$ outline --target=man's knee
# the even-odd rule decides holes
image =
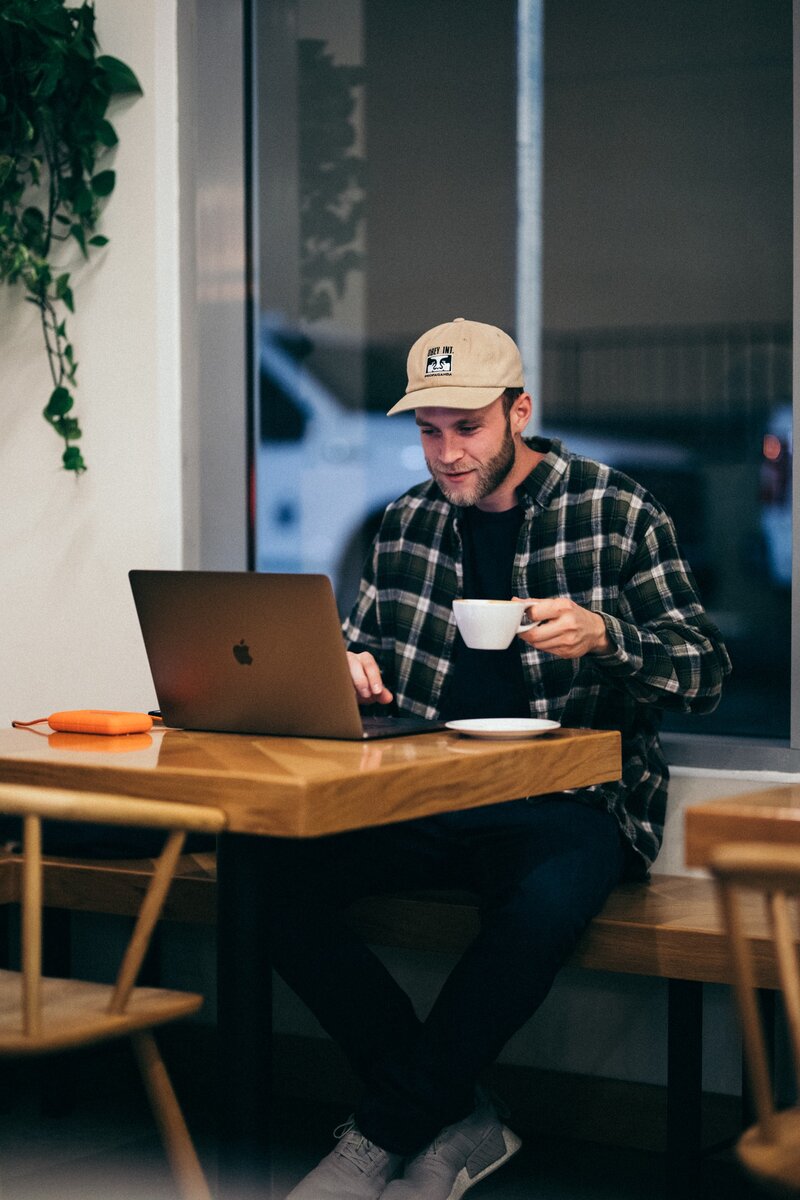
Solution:
[[[483,897],[482,922],[507,931],[509,938],[516,938],[521,946],[532,952],[560,958],[568,955],[591,920],[603,906],[610,892],[620,879],[622,855],[612,854],[607,861],[584,862],[568,861],[569,856],[537,867],[512,884],[502,887],[492,895]]]

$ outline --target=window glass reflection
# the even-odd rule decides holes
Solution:
[[[541,193],[517,187],[516,41],[519,20],[538,0],[463,3],[456,24],[446,0],[396,0],[390,7],[353,0],[273,0],[258,7],[258,195],[260,210],[260,356],[256,476],[256,566],[262,570],[319,571],[331,575],[343,613],[352,601],[364,554],[384,504],[426,475],[412,413],[387,420],[384,414],[405,388],[405,353],[421,330],[459,315],[516,330],[516,279],[532,274],[519,211],[542,211],[542,377],[535,383],[543,431],[562,437],[569,448],[620,467],[652,490],[672,514],[708,608],[726,634],[735,671],[718,711],[691,732],[788,736],[791,542],[791,0],[659,4],[654,0],[621,0],[610,7],[587,0],[545,0]]]

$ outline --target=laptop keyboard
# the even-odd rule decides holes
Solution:
[[[400,736],[426,732],[432,732],[444,728],[444,722],[415,717],[402,717],[386,715],[363,716],[362,721],[364,737],[387,736]]]

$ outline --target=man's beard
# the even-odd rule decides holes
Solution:
[[[470,483],[458,486],[448,482],[447,478],[440,469],[435,469],[430,460],[426,458],[428,469],[448,501],[462,507],[470,507],[496,490],[508,476],[515,462],[515,443],[510,431],[510,422],[507,417],[504,439],[496,455],[487,462],[474,468],[474,473]]]

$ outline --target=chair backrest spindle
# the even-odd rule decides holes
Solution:
[[[136,924],[122,961],[108,1010],[111,1014],[123,1012],[134,987],[151,939],[153,931],[161,913],[185,840],[185,831],[174,831],[168,835],[164,849],[158,859],[154,873],[141,906]]]
[[[770,910],[787,1022],[789,1033],[796,1081],[800,1081],[800,972],[798,968],[798,950],[792,925],[788,898],[784,891],[777,891],[770,899]]]
[[[26,1035],[36,1037],[41,1031],[42,912],[42,880],[41,817],[34,815],[25,815],[23,824],[24,855],[22,909],[22,969],[23,1007],[23,1030]]]
[[[731,886],[722,885],[721,901],[730,940],[730,950],[735,971],[737,999],[744,1037],[744,1052],[758,1118],[765,1136],[771,1141],[774,1137],[774,1108],[769,1068],[761,1018],[757,1002],[752,963],[743,924],[737,895]]]

